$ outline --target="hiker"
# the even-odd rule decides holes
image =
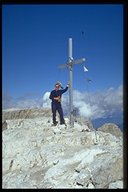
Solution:
[[[60,82],[57,82],[55,85],[55,89],[51,91],[49,98],[52,100],[51,105],[52,111],[53,125],[56,126],[58,122],[56,120],[56,111],[58,111],[60,118],[60,125],[65,124],[65,121],[63,117],[63,110],[61,104],[61,98],[62,94],[66,92],[67,91],[69,87],[69,82],[64,90],[63,88],[64,87],[62,87]],[[62,88],[61,90],[59,89]]]

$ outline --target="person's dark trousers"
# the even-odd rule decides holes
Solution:
[[[53,124],[56,124],[56,112],[57,108],[55,104],[52,104],[52,110],[53,120]]]
[[[63,116],[63,112],[61,104],[57,106],[59,107],[57,109],[60,116],[60,124],[65,124],[65,122]]]
[[[64,124],[65,122],[63,116],[63,112],[61,104],[52,104],[52,108],[53,120],[53,124],[56,124],[56,111],[58,111],[60,118],[60,124]]]

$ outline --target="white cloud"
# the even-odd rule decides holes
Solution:
[[[74,104],[75,108],[78,108],[79,109],[79,113],[81,116],[90,117],[92,112],[91,113],[91,109],[89,105],[83,101],[75,101]]]
[[[50,108],[51,106],[51,100],[49,99],[50,93],[51,92],[46,92],[44,95],[42,101],[43,99],[43,107],[46,108]]]
[[[2,97],[2,108],[10,108],[14,106],[14,102],[13,99],[9,93],[4,94],[3,92]]]
[[[105,101],[107,105],[113,105],[113,107],[119,107],[120,106],[122,110],[123,105],[122,107],[122,103],[123,93],[123,88],[120,86],[116,91],[113,87],[113,89],[109,89],[106,94]]]
[[[106,117],[111,115],[117,112],[122,112],[123,110],[123,87],[119,85],[118,89],[110,88],[107,90],[102,92],[92,93],[90,94],[86,92],[84,93],[80,93],[79,91],[75,91],[73,92],[74,102],[74,106],[78,108],[79,110],[79,114],[83,116],[89,117],[92,119],[96,119],[102,117]]]

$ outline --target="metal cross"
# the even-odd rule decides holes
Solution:
[[[79,64],[85,61],[85,58],[77,59],[78,60],[73,60],[72,53],[72,38],[69,38],[69,54],[68,63],[67,63],[60,65],[59,64],[59,68],[66,68],[66,66],[69,70],[69,81],[70,85],[69,92],[69,103],[70,119],[70,126],[73,127],[74,127],[74,117],[73,113],[74,115],[73,106],[73,92],[72,81],[73,83],[72,79],[73,75],[73,71],[72,68],[73,70],[73,65],[75,64]]]

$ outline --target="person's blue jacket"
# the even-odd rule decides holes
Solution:
[[[61,102],[59,102],[59,101],[54,99],[54,97],[56,97],[60,96],[60,101],[61,99],[62,94],[66,92],[68,90],[68,86],[66,86],[66,88],[61,90],[57,90],[56,92],[56,90],[52,90],[49,97],[52,101],[52,104],[61,104]]]

